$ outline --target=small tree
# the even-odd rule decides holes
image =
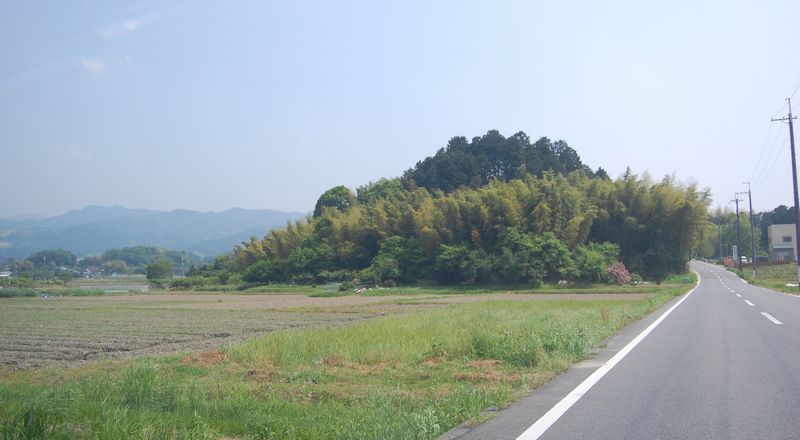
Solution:
[[[66,286],[68,282],[74,279],[74,275],[72,271],[68,270],[61,270],[56,273],[56,278],[58,279]]]
[[[632,278],[629,272],[625,266],[622,262],[616,262],[607,268],[607,272],[610,277],[615,283],[620,284],[629,284]]]
[[[129,272],[128,266],[126,262],[118,259],[107,261],[102,264],[102,267],[106,275],[121,274],[125,274]]]
[[[146,269],[146,276],[149,281],[156,283],[160,283],[160,281],[171,278],[173,274],[173,262],[166,259],[162,259],[148,265]]]

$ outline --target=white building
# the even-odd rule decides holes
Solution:
[[[796,228],[795,224],[774,224],[769,226],[768,232],[770,259],[773,261],[796,261],[795,250],[797,237],[796,236]]]

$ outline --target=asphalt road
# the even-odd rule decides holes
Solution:
[[[692,267],[701,275],[698,287],[587,391],[571,394],[578,399],[539,438],[548,439],[800,439],[800,298],[748,285],[729,272],[709,264],[693,262]],[[635,324],[610,340],[607,347],[593,359],[577,365],[519,403],[499,412],[491,421],[477,427],[455,429],[443,437],[450,439],[515,439],[651,324],[667,309],[667,304],[662,310]]]

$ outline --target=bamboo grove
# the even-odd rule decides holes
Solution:
[[[563,141],[552,143],[544,137],[532,144],[523,132],[506,139],[494,130],[483,136],[472,139],[454,138],[447,147],[396,179],[383,179],[358,188],[356,194],[341,185],[325,192],[319,199],[313,215],[235,247],[228,264],[250,283],[282,282],[313,283],[332,281],[357,281],[361,283],[387,285],[427,282],[474,284],[487,283],[519,283],[536,284],[563,280],[608,281],[608,267],[621,262],[636,276],[659,281],[671,273],[683,273],[708,221],[709,191],[699,191],[694,184],[683,184],[668,176],[654,183],[648,175],[638,176],[629,171],[614,181],[601,169],[593,173]]]

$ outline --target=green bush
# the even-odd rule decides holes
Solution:
[[[28,288],[0,288],[0,298],[19,297],[34,297],[39,295],[38,291],[34,289]]]
[[[205,286],[207,283],[207,278],[196,276],[198,277],[188,277],[172,279],[169,283],[169,288],[172,290],[185,290],[194,289]]]
[[[31,278],[27,276],[21,277],[6,277],[0,278],[0,287],[7,288],[35,288],[35,281]]]

